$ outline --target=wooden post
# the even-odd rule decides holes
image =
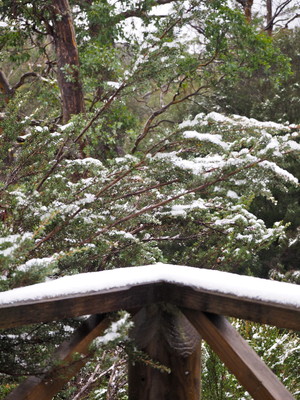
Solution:
[[[154,304],[140,310],[133,318],[135,324],[132,332],[132,336],[138,349],[142,352],[129,361],[128,381],[129,385],[129,400],[200,400],[201,349],[201,339],[198,333],[177,307],[167,304]]]

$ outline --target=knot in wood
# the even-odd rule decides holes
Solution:
[[[169,304],[155,304],[144,308],[135,316],[134,321],[135,325],[132,332],[134,338],[137,345],[140,349],[146,349],[150,342],[164,340],[174,353],[183,358],[190,356],[195,350],[200,341],[200,335],[194,327],[177,307]]]

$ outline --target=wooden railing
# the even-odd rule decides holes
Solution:
[[[159,278],[142,282],[84,293],[60,294],[49,297],[45,295],[34,300],[29,297],[10,303],[0,305],[0,328],[5,329],[34,323],[51,321],[83,315],[91,315],[72,336],[69,341],[63,343],[53,357],[60,361],[58,369],[56,362],[43,376],[29,378],[7,396],[5,400],[50,400],[82,367],[87,360],[87,356],[74,361],[73,354],[89,355],[89,346],[94,339],[102,334],[110,324],[110,313],[120,310],[127,310],[133,315],[134,325],[132,336],[141,350],[147,352],[151,358],[171,368],[171,374],[164,374],[157,370],[138,363],[129,366],[129,400],[200,400],[200,343],[202,338],[206,341],[254,399],[263,400],[290,400],[294,398],[248,344],[232,326],[224,316],[235,317],[294,330],[300,330],[300,311],[299,302],[295,304],[282,301],[273,301],[209,289],[195,285],[188,285]],[[286,291],[287,285],[276,282],[276,290],[281,288]],[[261,282],[259,278],[252,278],[252,283]],[[0,302],[5,298],[5,293],[1,293]],[[232,275],[224,273],[224,277],[230,279]],[[103,272],[98,272],[99,282]],[[6,293],[9,297],[11,291]]]

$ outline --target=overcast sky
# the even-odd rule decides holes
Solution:
[[[300,1],[298,0],[291,0],[287,7],[283,10],[291,10],[289,11],[291,12],[286,14],[284,11],[281,16],[277,18],[278,22],[277,26],[284,26],[286,22],[287,21],[292,18],[295,14],[300,14]],[[253,5],[253,11],[259,13],[259,15],[266,15],[266,1],[256,0],[254,0]],[[273,0],[272,9],[273,7],[273,15],[283,4],[287,3],[287,0]],[[296,18],[298,19],[295,19],[291,22],[290,27],[292,27],[300,24],[300,18]]]

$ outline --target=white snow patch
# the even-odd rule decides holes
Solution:
[[[225,123],[223,122],[232,123],[232,119],[222,114],[216,112],[212,112],[208,114],[207,115],[205,118],[207,120],[213,120],[217,122],[223,123]]]
[[[64,125],[62,125],[60,126],[60,130],[63,131],[67,129],[68,129],[68,128],[73,126],[73,122],[70,122]]]
[[[209,142],[217,145],[224,149],[228,149],[229,145],[222,140],[222,136],[218,134],[204,133],[200,133],[196,131],[186,131],[182,133],[185,138],[192,138],[197,139],[200,141]]]
[[[0,293],[0,305],[3,307],[9,305],[21,303],[26,303],[56,298],[67,298],[79,294],[91,294],[97,292],[104,291],[116,288],[121,288],[156,282],[167,282],[199,289],[231,295],[238,298],[242,298],[255,299],[264,302],[268,302],[292,305],[295,307],[300,307],[300,291],[298,285],[223,272],[214,270],[201,269],[184,266],[156,263],[158,264],[136,267],[131,267],[98,272],[85,273],[61,278],[47,282],[16,289]]]
[[[27,239],[31,239],[33,236],[33,234],[29,232],[25,232],[25,233],[21,235],[19,234],[10,235],[6,237],[0,237],[0,245],[7,244],[5,243],[12,245],[3,250],[0,250],[0,255],[4,256],[5,257],[10,256],[18,247],[21,242]]]
[[[271,162],[266,160],[260,163],[260,164],[263,168],[268,169],[280,176],[287,181],[291,182],[292,184],[297,185],[298,183],[298,179],[293,175],[287,171],[283,169],[273,162]]]
[[[121,85],[121,83],[113,81],[107,81],[106,84],[111,87],[115,89],[119,89]]]
[[[193,127],[199,124],[201,120],[202,121],[203,121],[205,117],[205,114],[203,113],[199,114],[197,114],[193,120],[186,120],[179,124],[179,128],[182,129],[189,127]]]
[[[212,112],[208,114],[201,113],[195,116],[193,120],[187,120],[182,122],[179,126],[179,128],[184,128],[188,126],[195,126],[201,122],[201,125],[205,125],[209,122],[213,121],[219,123],[223,123],[233,125],[241,125],[245,127],[251,127],[261,129],[273,129],[281,131],[285,131],[290,132],[291,128],[287,125],[282,124],[269,121],[260,121],[253,118],[248,118],[243,116],[237,115],[227,116],[216,112]]]
[[[97,344],[106,344],[112,341],[118,340],[118,339],[122,337],[122,333],[120,332],[122,328],[123,327],[127,325],[132,326],[132,322],[129,319],[129,314],[126,314],[126,315],[117,321],[112,323],[110,327],[106,330],[104,335],[97,338]]]
[[[170,162],[175,166],[180,168],[184,170],[190,170],[193,174],[198,175],[207,171],[214,169],[223,167],[225,164],[223,157],[217,154],[213,155],[209,155],[204,157],[197,157],[192,160],[187,160],[180,158],[182,157],[177,156],[176,152],[172,152],[168,153],[159,153],[154,156],[155,159],[164,160]],[[231,162],[232,164],[232,160],[229,160],[228,163]],[[235,163],[237,161],[234,159]]]
[[[86,204],[94,202],[96,200],[96,196],[93,194],[89,193],[85,193],[84,196],[85,197],[81,199],[76,202],[79,206],[81,204]]]
[[[299,145],[296,141],[292,140],[289,140],[287,143],[287,144],[290,148],[291,150],[295,150],[300,151],[300,143]]]
[[[52,263],[55,259],[54,257],[45,257],[43,258],[38,258],[32,259],[21,265],[17,267],[18,272],[19,271],[26,272],[32,268],[36,267],[40,267],[43,266],[43,267],[47,266]]]
[[[35,131],[39,132],[43,132],[44,130],[48,130],[48,127],[36,126],[34,127]],[[24,139],[24,136],[23,137]]]
[[[232,190],[228,190],[227,193],[227,197],[234,199],[239,199],[239,198],[238,194],[234,191]]]
[[[90,157],[86,157],[88,158],[81,159],[69,160],[65,160],[66,163],[72,165],[81,165],[88,166],[92,165],[99,166],[99,167],[103,166],[102,162],[100,160]]]
[[[186,216],[188,210],[189,211],[195,209],[201,209],[206,210],[208,209],[208,205],[201,199],[199,199],[194,201],[190,204],[186,205],[179,204],[176,204],[171,207],[171,215],[176,216],[177,216],[181,215]]]

